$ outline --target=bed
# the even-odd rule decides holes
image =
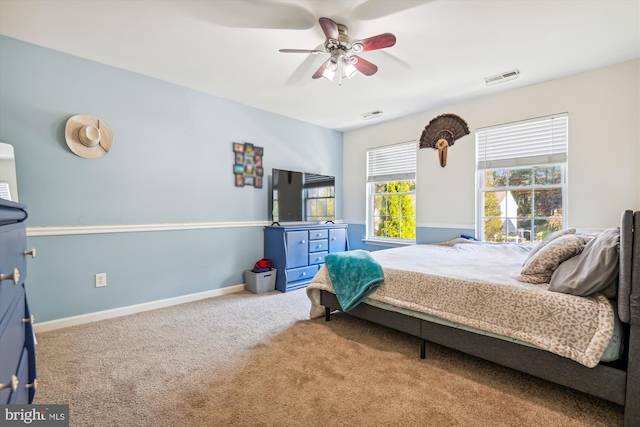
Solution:
[[[330,273],[326,266],[322,266],[306,290],[312,304],[311,317],[323,316],[329,322],[332,312],[338,310],[421,338],[420,357],[426,358],[427,341],[436,343],[623,405],[625,412],[625,427],[640,426],[640,233],[633,233],[640,224],[640,212],[624,211],[619,227],[590,236],[564,230],[536,245],[494,244],[457,239],[437,245],[416,245],[373,252],[369,255],[382,269],[385,277],[356,304],[344,310],[336,294],[353,279],[351,274],[338,275],[334,266]],[[617,236],[614,252],[610,246],[603,252],[605,235],[610,239]],[[605,287],[591,288],[595,274],[601,283],[610,283]]]

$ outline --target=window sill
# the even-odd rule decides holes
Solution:
[[[416,244],[415,240],[409,240],[395,241],[389,240],[367,239],[362,239],[362,242],[366,244],[375,246],[396,247],[400,247],[414,245]]]

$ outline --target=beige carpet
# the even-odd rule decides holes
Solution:
[[[39,386],[34,404],[70,403],[71,426],[336,426],[622,426],[622,407],[435,345],[428,345],[426,361],[419,358],[419,339],[342,314],[334,315],[330,323],[322,319],[308,320],[309,303],[304,290],[283,294],[278,292],[256,295],[245,292],[65,329],[38,334],[37,350]]]

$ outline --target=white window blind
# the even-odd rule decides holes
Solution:
[[[416,155],[417,145],[416,141],[404,143],[367,150],[367,182],[374,182],[399,181],[410,180],[414,180],[416,175]]]
[[[333,176],[329,176],[310,173],[304,173],[304,181],[303,188],[312,188],[334,186],[335,184],[335,179]]]
[[[7,182],[0,182],[0,198],[11,201],[11,197],[9,183]]]
[[[568,113],[564,113],[508,124],[476,129],[477,165],[478,169],[490,169],[563,163],[567,162],[568,120]]]

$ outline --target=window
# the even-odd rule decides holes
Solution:
[[[551,232],[565,228],[566,216],[566,190],[568,123],[567,113],[476,130],[478,196],[477,201],[477,232],[485,241],[504,242],[520,242],[539,241]]]
[[[415,242],[416,232],[415,200],[416,180],[416,154],[417,144],[415,141],[367,150],[367,239],[398,242]]]
[[[334,177],[314,174],[309,173],[305,173],[304,178],[305,204],[306,220],[310,221],[335,220],[335,181]]]

